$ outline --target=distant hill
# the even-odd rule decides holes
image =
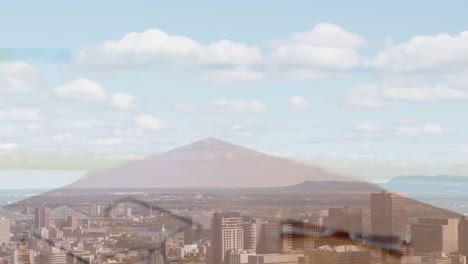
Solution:
[[[343,193],[366,192],[379,192],[383,190],[383,189],[375,185],[363,182],[355,181],[305,181],[296,185],[278,188],[278,189],[282,191],[299,192],[305,192],[328,193],[339,192]]]
[[[65,188],[123,188],[127,189],[134,188],[261,188],[291,186],[307,181],[351,181],[350,179],[315,166],[303,164],[299,162],[266,154],[213,138],[209,138],[160,154],[154,155],[144,160],[134,161],[119,167],[95,173],[81,179]]]

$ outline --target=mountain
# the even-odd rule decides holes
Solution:
[[[292,186],[282,187],[278,188],[282,191],[299,192],[331,193],[338,192],[342,193],[373,192],[381,192],[383,189],[375,185],[369,183],[356,181],[305,181],[303,182]]]
[[[351,181],[347,178],[327,171],[321,168],[270,155],[212,138],[208,138],[164,153],[151,156],[143,160],[131,162],[122,166],[88,175],[67,187],[70,188],[209,188],[255,188],[289,186],[308,181]]]

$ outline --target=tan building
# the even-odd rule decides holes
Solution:
[[[458,227],[458,249],[461,254],[465,256],[468,256],[468,218],[464,217],[462,219],[461,217]]]
[[[371,232],[373,243],[386,244],[392,248],[397,252],[404,252],[405,248],[403,245],[406,240],[407,224],[406,198],[400,195],[392,193],[383,192],[377,193],[371,193],[370,199],[371,219]]]
[[[244,248],[248,250],[251,250],[256,251],[258,246],[260,245],[263,223],[264,222],[262,219],[254,218],[247,216],[248,217],[243,217],[244,243]]]
[[[226,263],[229,264],[248,264],[248,260],[249,256],[256,255],[256,253],[252,251],[244,250],[231,250],[233,251],[228,251],[228,253],[226,255]]]
[[[248,264],[298,264],[299,258],[303,256],[302,254],[261,254],[257,255],[253,255],[248,257]]]
[[[279,253],[286,248],[285,252],[292,249],[292,237],[288,237],[288,232],[283,232],[282,228],[282,224],[278,222],[270,222],[268,223],[263,223],[262,225],[260,238],[259,245],[257,249],[257,253],[264,254],[270,254]]]
[[[417,223],[411,225],[411,247],[413,248],[416,255],[434,252],[442,252],[447,254],[449,253],[458,251],[458,229],[459,219],[436,219],[420,218]]]
[[[370,264],[370,250],[360,249],[359,247],[352,245],[342,245],[337,247],[324,246],[306,253],[303,257],[299,258],[299,264]]]
[[[244,249],[243,219],[238,212],[223,212],[219,213],[214,213],[212,225],[212,259],[211,257],[212,264],[222,264],[226,262],[224,262],[226,253],[230,250],[240,250]]]
[[[363,213],[362,209],[354,208],[345,207],[341,208],[330,208],[328,211],[328,217],[324,227],[338,231],[342,231],[351,234],[355,234],[359,235],[362,234],[363,222]]]
[[[10,226],[10,220],[5,218],[0,218],[0,245],[10,243],[10,237],[11,233]]]
[[[20,248],[11,250],[10,253],[11,264],[34,264],[34,251],[28,248],[27,244],[23,241],[19,246],[19,247]]]
[[[35,217],[34,224],[35,228],[49,228],[50,224],[50,209],[42,206],[40,207],[36,207],[35,210]]]

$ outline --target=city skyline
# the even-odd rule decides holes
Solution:
[[[134,195],[128,199],[121,199],[119,194],[112,190],[96,192],[85,190],[60,195],[61,203],[53,193],[13,204],[1,211],[0,228],[0,247],[5,254],[0,254],[1,263],[24,264],[44,263],[73,264],[79,260],[85,263],[113,263],[120,261],[127,263],[172,264],[180,263],[245,264],[271,263],[282,264],[388,264],[392,263],[430,264],[435,263],[466,264],[466,221],[462,215],[454,214],[393,193],[381,192],[364,192],[358,193],[338,192],[331,196],[326,193],[314,193],[301,190],[279,194],[273,190],[259,194],[244,188],[230,194],[223,191],[177,190],[173,192],[147,191]],[[300,206],[284,215],[277,215],[284,209],[272,199],[285,199],[282,203],[291,207]],[[301,206],[304,197],[322,198],[306,206]],[[242,203],[232,204],[232,197],[251,197]],[[178,202],[168,203],[163,209],[156,206],[165,200]],[[201,203],[193,203],[192,196]]]

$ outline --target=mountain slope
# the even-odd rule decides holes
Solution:
[[[154,155],[144,160],[132,162],[120,167],[92,174],[72,184],[68,188],[222,188],[275,187],[295,185],[305,181],[351,181],[348,178],[329,172],[317,167],[262,153],[212,138],[208,138],[161,154]]]
[[[368,183],[364,182],[354,181],[307,181],[291,186],[277,188],[281,191],[296,192],[303,192],[326,193],[333,193],[337,192],[348,193],[362,193],[381,192],[383,189],[373,184]]]

